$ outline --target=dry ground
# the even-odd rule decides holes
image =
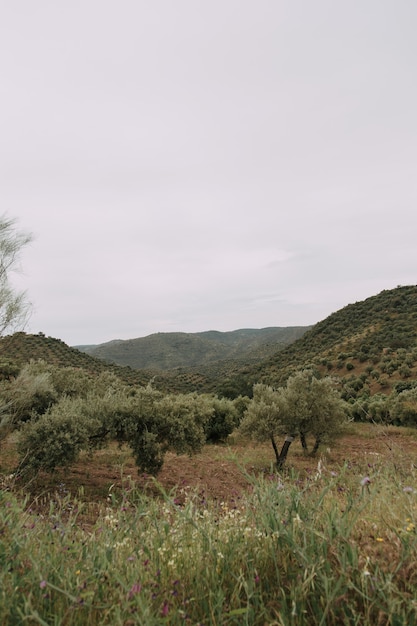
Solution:
[[[269,473],[274,471],[274,455],[271,445],[240,441],[231,438],[228,445],[207,445],[201,453],[191,457],[167,453],[164,465],[157,478],[158,484],[168,493],[175,489],[177,498],[191,489],[198,491],[203,499],[213,499],[217,501],[232,501],[239,498],[249,486],[248,474]],[[417,430],[362,424],[352,424],[344,436],[329,448],[323,448],[315,458],[304,455],[298,442],[291,446],[284,471],[294,470],[303,473],[315,471],[320,460],[326,471],[335,471],[347,461],[352,467],[356,465],[369,474],[373,467],[385,463],[392,463],[405,468],[417,462]],[[64,470],[58,470],[52,475],[42,474],[25,487],[31,495],[36,496],[54,493],[78,495],[82,486],[84,500],[105,503],[110,490],[116,490],[132,479],[146,491],[152,493],[159,489],[151,477],[138,473],[128,447],[111,446],[95,453],[92,458],[82,457],[76,465]],[[9,441],[1,447],[0,478],[9,474],[17,464],[13,442]]]

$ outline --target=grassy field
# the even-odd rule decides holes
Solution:
[[[411,626],[417,623],[417,436],[417,431],[368,425],[352,425],[341,440],[314,459],[304,456],[297,443],[290,450],[287,466],[279,475],[272,470],[273,452],[269,446],[250,444],[231,438],[229,445],[207,446],[202,453],[191,458],[168,455],[158,480],[137,473],[127,448],[111,447],[96,454],[92,460],[84,456],[73,468],[34,478],[30,484],[19,486],[11,475],[15,461],[14,442],[8,440],[1,450],[0,531],[0,623],[6,625],[171,625],[328,625]]]

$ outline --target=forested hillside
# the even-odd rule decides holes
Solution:
[[[151,380],[156,388],[172,392],[211,392],[232,397],[242,394],[250,395],[254,383],[259,382],[280,386],[295,372],[310,366],[322,374],[330,374],[339,377],[345,398],[352,400],[378,394],[388,395],[394,390],[414,388],[417,378],[417,286],[407,286],[384,291],[367,299],[346,306],[312,327],[273,328],[256,331],[247,329],[226,333],[211,332],[195,334],[160,333],[141,340],[110,342],[116,351],[126,350],[129,356],[139,345],[149,364],[165,361],[165,368],[181,361],[185,364],[172,370],[159,368],[139,369],[118,366],[69,347],[62,341],[44,336],[19,333],[0,339],[0,354],[1,368],[5,375],[32,359],[42,359],[54,365],[79,367],[96,374],[109,369],[129,384],[145,384]],[[230,357],[220,358],[224,353]]]
[[[317,324],[296,341],[271,357],[255,365],[249,365],[222,383],[236,389],[249,387],[255,382],[264,382],[275,386],[283,384],[290,375],[303,368],[312,367],[320,372],[338,376],[352,399],[362,394],[389,393],[400,386],[413,387],[417,378],[417,286],[406,286],[383,291],[376,296],[348,305]]]
[[[128,367],[120,367],[106,363],[69,346],[59,339],[48,337],[41,333],[35,335],[22,332],[0,338],[0,373],[1,377],[7,377],[19,371],[22,365],[32,360],[43,360],[49,364],[61,367],[71,367],[83,369],[92,374],[99,374],[105,371],[113,372],[125,382],[131,384],[146,384],[153,376],[152,372],[134,370]]]
[[[244,364],[258,361],[274,354],[280,349],[291,343],[303,335],[311,327],[271,327],[260,329],[241,329],[229,332],[209,331],[197,333],[158,333],[139,338],[127,340],[115,340],[95,346],[78,346],[79,349],[91,355],[119,365],[127,365],[133,368],[159,370],[166,371],[181,367],[188,368],[210,365],[220,361],[231,360],[240,361]]]

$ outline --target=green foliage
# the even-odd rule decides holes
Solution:
[[[320,443],[327,443],[341,433],[341,429],[346,420],[346,404],[340,399],[340,394],[335,387],[335,381],[331,377],[317,378],[311,370],[304,370],[291,377],[287,382],[284,394],[287,405],[287,417],[286,422],[287,432],[299,432],[302,439],[308,435],[312,435],[315,439],[315,451]]]
[[[29,422],[21,429],[18,447],[20,458],[19,473],[25,475],[32,475],[40,470],[51,472],[58,466],[63,467],[76,461],[81,450],[87,450],[90,446],[90,441],[94,441],[94,437],[101,428],[100,420],[87,419],[83,412],[83,401],[64,397],[36,421]]]
[[[392,399],[391,410],[391,417],[394,423],[398,425],[417,427],[417,388],[406,390],[401,393]]]
[[[169,449],[181,454],[185,453],[190,454],[201,449],[205,442],[205,425],[211,414],[212,406],[196,394],[165,396],[149,387],[140,390],[132,400],[132,411],[130,415],[125,417],[124,432],[119,429],[118,436],[126,441],[131,447],[139,470],[155,474],[161,469],[165,454]]]
[[[10,359],[0,361],[0,381],[6,380],[10,380],[18,375],[21,369],[19,365]]]
[[[272,356],[261,362],[247,365],[244,375],[242,370],[229,377],[228,385],[233,386],[234,378],[244,376],[247,383],[261,382],[276,387],[283,385],[296,372],[309,367],[312,362],[318,364],[320,370],[342,377],[347,369],[359,369],[367,374],[367,380],[363,383],[369,383],[373,390],[371,371],[375,373],[384,371],[395,380],[399,377],[417,380],[417,369],[415,363],[417,352],[417,337],[415,332],[417,316],[417,286],[412,285],[383,291],[379,294],[363,301],[350,304],[336,312],[314,326],[301,337]],[[390,386],[387,378],[383,383],[386,389]],[[368,365],[372,365],[372,370],[367,370]]]
[[[359,465],[339,467],[335,473],[321,464],[310,478],[292,472],[287,475],[247,476],[249,489],[235,508],[226,502],[202,501],[198,494],[190,489],[181,507],[177,503],[175,490],[152,500],[131,480],[102,507],[57,493],[42,511],[9,492],[0,490],[0,623],[6,625],[28,624],[82,626],[144,625],[149,626],[219,625],[342,626],[409,626],[417,624],[417,607],[414,601],[417,554],[415,497],[417,486],[416,470],[411,463],[405,475],[397,463],[382,462],[370,472],[366,458]],[[368,478],[367,489],[360,486],[364,476]]]
[[[42,365],[31,363],[23,367],[17,377],[12,379],[8,382],[2,382],[0,389],[0,396],[2,405],[7,407],[7,411],[9,415],[11,424],[18,426],[20,422],[25,422],[32,418],[43,414],[57,399],[57,394],[54,388],[50,372]]]
[[[391,410],[391,403],[389,397],[384,394],[379,393],[369,397],[359,398],[353,402],[349,410],[352,418],[356,421],[363,421],[387,424],[392,423]]]
[[[50,366],[49,369],[51,376],[53,386],[58,396],[63,396],[63,395],[72,397],[79,396],[85,397],[87,395],[93,384],[92,376],[85,370],[81,368],[71,367],[64,367]]]
[[[214,442],[225,441],[230,434],[236,429],[239,423],[238,403],[226,398],[221,398],[210,396],[206,396],[208,403],[212,405],[211,415],[207,420],[205,426],[205,435],[207,441]]]
[[[116,377],[106,374],[95,380],[88,391],[76,396],[64,395],[40,417],[33,418],[21,431],[19,441],[20,471],[26,473],[41,470],[52,471],[58,466],[63,466],[75,461],[81,450],[91,451],[95,448],[103,445],[111,438],[128,444],[131,448],[139,471],[155,474],[161,469],[165,454],[169,450],[182,454],[191,454],[201,449],[206,440],[207,425],[214,412],[214,405],[222,407],[227,403],[194,394],[165,395],[149,386],[134,390],[122,384]]]
[[[49,365],[61,368],[71,368],[80,370],[93,377],[105,372],[113,373],[125,383],[133,385],[138,384],[147,384],[153,377],[155,373],[134,370],[128,367],[122,367],[102,361],[67,345],[61,340],[46,336],[41,333],[35,335],[22,332],[17,332],[0,338],[0,359],[4,361],[12,361],[17,367],[21,367],[31,361],[43,361]]]
[[[26,294],[23,292],[16,292],[11,286],[9,278],[11,272],[15,271],[18,265],[20,255],[22,250],[32,239],[31,235],[17,229],[16,224],[16,220],[8,218],[4,215],[0,217],[0,335],[23,326],[27,319],[29,310],[29,306],[26,300]]]
[[[316,439],[312,452],[316,452],[320,444],[329,442],[340,433],[347,416],[346,406],[334,386],[334,381],[329,377],[318,379],[311,370],[304,370],[289,378],[286,386],[276,390],[269,386],[258,384],[254,386],[254,394],[240,428],[241,433],[249,436],[260,441],[271,440],[279,464],[284,459],[278,453],[274,439],[276,435],[287,433],[293,436],[299,435],[303,446],[307,452],[307,436],[311,435]]]
[[[258,441],[265,441],[279,434],[284,434],[286,431],[285,419],[286,411],[285,399],[282,390],[278,391],[267,385],[259,383],[253,387],[253,397],[249,403],[242,422],[240,426],[240,431],[242,435],[250,437]]]
[[[243,364],[255,357],[259,360],[273,353],[301,336],[309,327],[273,327],[260,329],[242,329],[229,332],[210,331],[193,333],[157,333],[144,337],[126,340],[117,340],[94,346],[80,346],[80,348],[95,357],[121,365],[127,365],[136,369],[161,370],[165,371],[181,368],[205,367],[223,361],[235,361]]]

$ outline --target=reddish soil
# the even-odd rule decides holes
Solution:
[[[52,476],[43,474],[28,486],[33,496],[46,495],[51,492],[78,494],[81,485],[84,491],[83,499],[105,504],[110,489],[117,489],[131,479],[149,493],[158,493],[161,487],[167,494],[175,489],[175,497],[181,500],[188,490],[197,490],[203,500],[211,499],[220,502],[237,500],[250,485],[247,475],[261,472],[268,473],[273,471],[274,456],[272,446],[265,444],[234,442],[230,445],[218,445],[206,446],[203,452],[192,457],[180,456],[170,453],[166,455],[164,465],[157,477],[157,485],[152,477],[139,474],[127,447],[120,449],[115,445],[96,453],[93,458],[84,457],[71,468],[56,471]],[[320,458],[328,471],[335,470],[346,462],[364,468],[390,462],[410,468],[410,463],[417,463],[417,431],[371,425],[353,425],[351,434],[347,434],[330,448],[325,448],[314,458],[304,455],[298,442],[293,443],[289,451],[285,471],[293,469],[302,472],[314,471]],[[12,448],[2,455],[2,464],[0,476],[12,470],[16,460]]]

